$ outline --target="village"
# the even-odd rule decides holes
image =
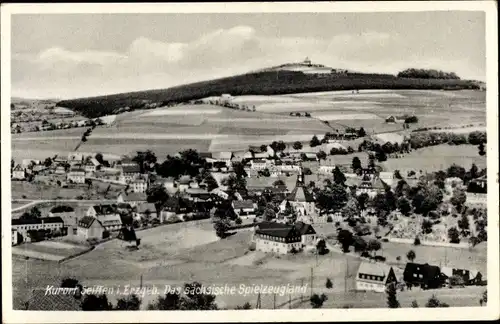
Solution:
[[[335,165],[335,151],[327,160],[323,151],[315,153],[308,152],[307,144],[296,143],[286,152],[284,143],[273,142],[269,145],[251,146],[244,152],[199,153],[189,148],[160,162],[152,151],[138,152],[136,156],[127,156],[114,160],[105,160],[102,154],[88,155],[76,152],[60,157],[49,157],[43,161],[27,160],[10,166],[13,185],[39,183],[49,187],[91,189],[100,185],[104,188],[98,198],[72,197],[42,201],[46,206],[43,213],[36,206],[36,199],[26,197],[33,207],[20,209],[12,220],[12,245],[25,247],[14,251],[24,257],[44,259],[44,253],[29,250],[29,246],[38,242],[83,242],[96,246],[111,239],[125,240],[139,249],[144,229],[182,222],[205,220],[212,222],[215,233],[222,240],[239,230],[252,230],[248,249],[278,256],[308,254],[353,253],[362,260],[357,273],[355,290],[385,293],[387,285],[397,283],[401,290],[416,286],[426,289],[486,284],[486,278],[478,269],[414,263],[415,256],[410,246],[454,246],[464,249],[473,247],[487,240],[486,227],[486,169],[480,170],[474,165],[469,171],[455,164],[446,170],[429,173],[418,170],[383,172],[377,165],[376,152],[369,152],[366,162],[355,156],[350,165]],[[376,255],[385,242],[408,243],[407,263],[387,264],[384,256]],[[333,145],[325,138],[322,144],[314,137],[308,146]]]

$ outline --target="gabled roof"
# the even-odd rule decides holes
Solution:
[[[140,201],[146,201],[147,199],[147,197],[145,193],[139,193],[133,192],[131,193],[123,193],[119,194],[122,195],[124,202],[131,201],[131,202]]]
[[[301,235],[305,235],[316,234],[316,232],[312,226],[311,224],[307,224],[299,221],[300,222],[296,222],[294,226],[295,226]]]
[[[94,222],[98,222],[101,226],[102,225],[97,219],[91,216],[83,216],[78,222],[78,227],[86,228],[90,228]]]
[[[250,200],[234,200],[232,203],[233,209],[247,209],[254,208],[254,202]]]
[[[106,227],[107,226],[111,226],[122,225],[122,223],[120,215],[116,214],[108,214],[110,215],[99,216],[98,219],[101,224]]]
[[[70,168],[71,169],[68,171],[73,172],[85,173],[85,170],[81,168]]]
[[[314,200],[313,196],[305,187],[301,186],[296,186],[287,198],[287,200],[291,201],[306,202],[313,202]]]
[[[255,233],[277,237],[285,238],[290,237],[299,236],[301,235],[298,231],[294,226],[278,223],[274,223],[277,225],[266,227],[265,224],[263,228],[263,226],[258,226],[255,231]]]
[[[382,180],[378,177],[376,177],[372,182],[372,188],[378,190],[385,190],[387,188],[387,184]]]
[[[112,205],[106,204],[104,205],[95,205],[91,207],[95,210],[95,211],[97,215],[104,215],[111,214],[115,213],[115,207]]]
[[[362,261],[358,269],[358,275],[360,274],[364,274],[377,276],[386,278],[389,274],[392,267],[384,263],[376,262],[370,262]],[[359,279],[359,275],[358,278],[356,279]]]
[[[14,171],[24,171],[24,170],[21,166],[20,164],[17,164],[13,170]]]
[[[27,310],[40,311],[76,311],[81,310],[81,301],[75,298],[73,294],[67,293],[50,293],[46,294],[44,289],[34,289],[27,303]]]
[[[435,277],[441,274],[441,272],[440,267],[427,264],[425,264],[409,263],[411,262],[407,263],[404,272],[407,273],[412,273],[423,274],[425,278],[426,277]]]

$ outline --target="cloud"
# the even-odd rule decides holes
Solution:
[[[185,83],[242,73],[274,65],[303,60],[307,56],[316,62],[337,68],[345,68],[359,71],[396,73],[400,69],[414,66],[431,67],[476,75],[471,68],[465,68],[466,61],[461,60],[449,61],[444,58],[428,60],[414,55],[414,45],[405,43],[405,39],[399,35],[369,31],[357,34],[338,34],[328,38],[302,37],[262,37],[254,28],[247,26],[236,26],[229,29],[221,29],[209,32],[195,39],[185,42],[172,42],[141,37],[134,40],[123,52],[101,51],[72,51],[59,46],[51,47],[33,55],[28,53],[15,53],[12,57],[12,83],[17,95],[37,96],[59,92],[59,97],[71,97],[88,96],[138,90],[167,87]]]

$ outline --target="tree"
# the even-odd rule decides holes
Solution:
[[[366,251],[368,246],[367,242],[361,237],[360,236],[356,236],[353,240],[353,244],[355,252],[361,253]]]
[[[424,234],[428,234],[432,233],[432,230],[433,224],[430,220],[424,219],[421,226],[422,230]]]
[[[108,300],[106,294],[97,295],[91,294],[85,294],[82,303],[82,310],[87,311],[101,311],[112,310],[112,305]]]
[[[487,290],[485,290],[482,295],[479,302],[481,306],[486,305],[487,305]]]
[[[350,199],[347,203],[342,209],[341,211],[343,218],[348,219],[355,219],[359,218],[360,214],[359,206],[357,201],[354,199]]]
[[[389,308],[400,308],[400,304],[398,300],[397,299],[397,293],[396,284],[394,283],[392,283],[388,285],[386,289],[387,299],[387,303]]]
[[[351,166],[352,166],[353,171],[357,172],[355,171],[362,169],[361,161],[360,161],[359,157],[355,156],[356,157],[353,157]]]
[[[411,306],[413,308],[418,308],[419,306],[416,300],[413,300]]]
[[[48,157],[44,160],[43,165],[46,167],[50,167],[52,164],[52,159],[49,157]]]
[[[155,210],[156,208],[157,215],[161,215],[161,211],[169,196],[164,186],[160,185],[155,185],[146,190],[147,200],[147,202],[152,203],[155,205]]]
[[[216,234],[219,238],[225,238],[226,236],[226,232],[228,231],[229,227],[227,220],[220,219],[222,220],[219,220],[214,223],[214,227]]]
[[[218,188],[218,184],[214,177],[209,173],[208,173],[204,179],[204,181],[207,187],[207,189],[209,192],[217,188]]]
[[[394,173],[394,177],[399,180],[402,180],[403,179],[399,170],[395,170]]]
[[[411,262],[413,262],[416,257],[416,254],[414,250],[409,250],[406,255],[407,259]]]
[[[283,180],[279,179],[275,181],[274,180],[273,185],[274,187],[278,187],[285,186],[285,184]]]
[[[337,239],[341,245],[344,253],[349,252],[349,248],[353,243],[353,236],[351,232],[347,230],[341,229],[343,230],[340,230],[337,236]]]
[[[158,296],[156,300],[152,303],[148,304],[147,309],[150,310],[179,310],[181,307],[181,295],[176,292],[169,292],[162,296]]]
[[[140,309],[141,301],[137,295],[133,294],[132,294],[122,298],[118,299],[117,304],[115,308],[115,310],[138,310]]]
[[[36,207],[32,207],[28,212],[24,212],[20,217],[20,219],[29,220],[37,219],[41,217],[41,213],[39,209]]]
[[[181,309],[186,310],[217,310],[218,308],[215,302],[216,297],[215,295],[203,293],[202,284],[197,282],[189,283],[184,285],[184,291],[185,295],[181,300]]]
[[[317,294],[313,294],[310,299],[310,301],[312,308],[321,308],[324,302],[328,299],[326,295],[324,294],[319,295]]]
[[[460,237],[459,232],[456,227],[451,227],[448,231],[448,237],[451,243],[460,243]]]
[[[374,156],[371,154],[369,155],[368,168],[373,170],[374,168],[375,170],[375,156]]]
[[[451,204],[457,208],[457,210],[461,210],[465,203],[467,198],[466,195],[465,191],[457,188],[455,188],[453,192],[453,195],[450,200]]]
[[[321,145],[321,143],[316,135],[314,135],[311,140],[310,143],[310,147],[315,147]]]
[[[301,142],[297,141],[295,143],[294,141],[293,148],[293,149],[297,150],[301,150],[303,146]]]
[[[326,246],[326,244],[325,240],[319,240],[316,246],[317,253],[320,255],[323,255],[328,253],[329,251]]]
[[[432,295],[432,296],[427,302],[425,306],[425,307],[430,308],[447,307],[449,307],[449,305],[445,303],[443,303],[437,299],[435,295]]]
[[[418,237],[419,236],[415,237],[413,245],[417,246],[421,244],[420,238]]]
[[[245,310],[252,309],[251,304],[248,302],[247,302],[242,305],[237,306],[235,309],[238,310]]]
[[[373,239],[368,242],[367,250],[368,249],[369,251],[373,251],[375,252],[381,249],[381,245],[380,241]]]
[[[338,184],[343,186],[345,184],[346,178],[344,174],[337,165],[332,172],[333,173],[334,183]]]
[[[396,205],[399,210],[403,215],[408,216],[410,213],[412,208],[410,202],[406,197],[403,196],[398,198]]]
[[[366,209],[366,203],[367,203],[369,199],[369,195],[366,193],[361,193],[357,198],[359,209],[362,210]]]
[[[326,280],[325,287],[329,289],[333,288],[333,284],[331,280],[329,279],[331,278],[327,278]]]
[[[359,127],[361,128],[357,131],[357,135],[358,137],[362,137],[366,136],[366,132],[363,127]]]
[[[462,231],[463,234],[467,233],[470,229],[469,219],[467,215],[466,214],[462,214],[462,216],[458,221],[458,226]]]
[[[321,150],[318,153],[317,151],[317,156],[318,160],[326,160],[327,156],[326,152],[325,152]]]
[[[478,146],[478,152],[480,156],[482,156],[486,155],[486,153],[484,143],[480,143]]]

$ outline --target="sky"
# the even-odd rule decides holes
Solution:
[[[65,99],[123,92],[165,88],[176,85],[234,75],[280,64],[302,61],[307,56],[315,63],[362,72],[396,73],[407,68],[431,68],[456,72],[462,79],[486,80],[485,12],[442,11],[438,12],[362,13],[291,13],[157,14],[14,14],[11,19],[11,60],[12,96],[28,98],[52,98]]]

